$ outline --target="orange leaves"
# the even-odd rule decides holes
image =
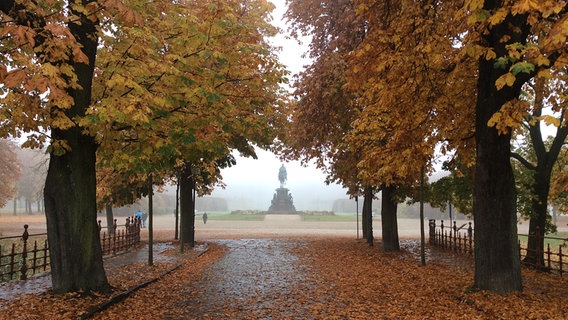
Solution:
[[[524,269],[524,293],[499,295],[484,291],[469,292],[473,270],[473,260],[427,248],[428,264],[421,268],[418,256],[418,242],[414,240],[402,240],[402,251],[397,253],[385,253],[377,246],[370,248],[361,241],[345,238],[275,239],[271,248],[265,248],[271,255],[259,260],[257,255],[246,253],[246,246],[238,247],[250,261],[242,259],[230,264],[221,259],[229,249],[215,243],[208,244],[209,251],[197,258],[184,260],[180,268],[130,295],[126,300],[113,304],[107,309],[93,315],[92,319],[162,319],[177,318],[222,319],[295,318],[330,319],[556,319],[563,319],[568,311],[565,301],[568,290],[568,281],[563,277]],[[39,317],[46,319],[57,318],[72,319],[84,314],[89,308],[107,301],[110,297],[92,293],[74,293],[58,296],[47,294],[25,296],[16,301],[3,303],[0,316],[13,319]],[[158,263],[153,268],[137,262],[108,274],[111,284],[121,292],[161,274],[172,266],[167,263]],[[235,278],[228,279],[219,274],[223,269],[238,273]],[[288,258],[274,259],[276,255]]]
[[[137,26],[141,26],[144,24],[143,17],[127,4],[125,4],[120,0],[105,0],[101,1],[101,5],[108,10],[117,12],[117,15],[126,26],[130,27]]]
[[[27,76],[27,75],[25,71],[21,69],[16,69],[9,72],[5,73],[5,77],[2,79],[4,84],[8,87],[17,87],[23,83]]]

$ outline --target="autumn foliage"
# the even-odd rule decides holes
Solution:
[[[290,249],[289,255],[296,258],[294,262],[277,262],[281,268],[293,268],[303,279],[297,282],[297,275],[281,272],[279,281],[288,284],[278,291],[262,288],[272,284],[263,282],[263,272],[253,272],[237,276],[234,283],[220,284],[209,282],[213,265],[227,253],[227,249],[217,243],[208,243],[208,252],[198,257],[178,257],[181,267],[165,275],[164,271],[173,267],[161,264],[151,267],[136,264],[109,278],[117,292],[124,291],[153,277],[161,276],[158,280],[134,292],[125,300],[95,314],[94,319],[122,318],[127,319],[153,318],[252,319],[267,317],[281,318],[352,319],[562,319],[568,311],[564,302],[568,288],[565,278],[524,269],[525,292],[503,296],[488,292],[469,290],[472,271],[472,259],[428,249],[428,265],[420,267],[416,241],[403,241],[401,253],[383,253],[379,246],[369,247],[359,241],[341,238],[311,239],[279,239],[272,241],[271,250]],[[0,319],[73,319],[107,300],[109,296],[74,293],[63,296],[48,294],[25,296],[16,301],[3,303]],[[231,295],[231,299],[220,301],[215,296]],[[262,265],[262,260],[257,260],[254,265]],[[250,252],[251,259],[260,259]]]
[[[0,206],[4,206],[16,193],[17,181],[20,174],[20,168],[14,144],[10,141],[2,139],[0,141],[0,181],[3,181],[0,185]]]

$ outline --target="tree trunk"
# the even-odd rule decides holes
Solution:
[[[195,185],[195,181],[192,172],[192,164],[186,164],[183,169],[180,178],[180,221],[180,240],[184,244],[188,244],[192,247],[195,245],[194,240],[195,223],[194,214],[195,216],[193,197]]]
[[[395,186],[382,187],[382,207],[381,211],[382,233],[383,250],[387,252],[400,251],[397,220],[397,202],[394,196],[395,190]]]
[[[104,271],[96,213],[96,188],[95,159],[96,145],[93,137],[84,135],[82,128],[76,126],[65,130],[51,128],[51,139],[65,141],[71,149],[62,155],[55,154],[53,149],[50,154],[50,161],[44,191],[44,195],[51,266],[52,287],[55,292],[61,293],[82,290],[87,291],[94,290],[104,292],[109,292],[109,285]],[[70,31],[82,46],[82,50],[89,59],[89,64],[77,63],[73,64],[80,88],[68,90],[74,104],[64,112],[71,119],[83,116],[90,103],[92,82],[97,46],[97,36],[96,23],[78,12],[73,12],[81,19],[77,23],[69,23]]]
[[[28,215],[32,215],[31,202],[31,200],[30,199],[26,197],[24,202],[25,204],[25,210]]]
[[[114,219],[112,205],[109,203],[108,202],[105,206],[106,219],[107,227],[107,231],[110,236],[114,236],[115,232],[114,225]]]
[[[562,126],[558,128],[552,142],[547,151],[547,146],[543,140],[539,121],[536,124],[529,127],[530,136],[537,162],[536,167],[528,168],[533,170],[534,178],[532,188],[534,195],[532,202],[532,213],[529,223],[529,237],[527,245],[527,252],[523,261],[531,266],[544,267],[544,236],[546,232],[548,214],[547,210],[548,206],[548,198],[550,190],[550,183],[553,167],[557,161],[563,145],[568,135],[568,127]],[[535,79],[534,93],[535,91],[535,110],[532,114],[536,117],[541,116],[542,110],[545,106],[546,101],[545,92],[545,79]]]
[[[364,238],[366,239],[369,246],[373,246],[374,238],[373,234],[372,219],[372,211],[373,191],[373,187],[365,187],[364,192],[364,200],[362,212],[363,234]]]
[[[148,197],[148,216],[149,220],[148,225],[148,265],[151,266],[153,265],[153,179],[152,174],[149,174],[148,179],[148,186],[149,190]]]
[[[534,197],[532,201],[532,215],[529,221],[529,234],[526,255],[523,262],[539,268],[544,267],[544,237],[546,229],[548,195],[550,188],[550,175],[547,177],[541,165],[539,163],[534,174],[535,178],[535,182],[533,190],[534,194]]]
[[[108,291],[109,287],[103,266],[98,227],[96,220],[95,156],[95,145],[93,139],[80,134],[80,128],[63,132],[51,132],[56,136],[67,140],[73,151],[67,153],[62,156],[51,155],[44,193],[47,222],[47,227],[51,266],[51,272],[53,291],[61,293],[82,290]]]
[[[13,215],[16,216],[17,214],[17,198],[14,198],[13,205]]]
[[[482,57],[479,61],[478,96],[476,106],[476,165],[474,194],[475,252],[475,267],[474,286],[479,289],[502,293],[506,293],[522,290],[522,280],[520,270],[520,260],[517,241],[516,211],[515,206],[516,200],[514,178],[510,161],[510,134],[499,133],[496,128],[487,126],[489,120],[506,102],[518,97],[522,83],[520,79],[511,87],[506,86],[498,91],[494,82],[507,71],[494,66],[495,60],[488,60]],[[509,28],[509,24],[516,25],[521,17],[509,18],[501,24],[493,27],[484,38],[489,47],[493,48],[498,57],[506,54],[507,50],[501,40],[504,35],[513,33]],[[485,2],[486,9],[499,5],[493,1]],[[518,41],[517,34],[510,41]]]
[[[179,175],[178,178],[178,182],[176,188],[175,209],[174,213],[175,217],[175,226],[174,239],[177,240],[179,239],[179,194],[180,188]]]

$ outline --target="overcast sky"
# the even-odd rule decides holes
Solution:
[[[269,208],[275,189],[279,187],[278,171],[282,163],[271,152],[257,149],[258,160],[238,157],[236,166],[222,171],[223,179],[227,186],[225,190],[218,189],[213,192],[212,196],[227,198],[230,210],[248,209],[265,210]],[[338,185],[325,185],[325,174],[314,166],[302,167],[298,161],[285,163],[288,180],[285,187],[290,189],[296,209],[301,211],[308,210],[331,210],[334,200],[341,198],[348,199],[347,192]],[[275,45],[283,47],[280,53],[281,61],[293,75],[300,72],[307,61],[301,58],[306,49],[295,40],[287,39],[285,34],[281,34],[273,39]],[[285,11],[285,0],[270,0],[276,5],[276,9],[273,13],[274,20],[273,24],[286,31],[286,27],[282,20],[282,16]]]

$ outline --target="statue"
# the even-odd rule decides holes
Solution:
[[[279,170],[279,173],[278,178],[280,182],[280,187],[282,188],[285,184],[287,180],[287,172],[285,167],[283,163]]]
[[[276,192],[273,196],[270,206],[267,213],[280,214],[295,214],[296,210],[293,204],[292,196],[289,192],[289,189],[285,188],[284,186],[287,180],[287,172],[283,163],[279,170],[278,178],[280,182],[280,187],[275,190]]]

